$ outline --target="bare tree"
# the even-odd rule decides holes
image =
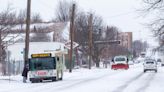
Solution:
[[[107,26],[107,28],[105,34],[106,34],[104,40],[116,40],[118,35],[119,29],[117,27],[113,26]]]
[[[5,10],[1,12],[0,13],[0,63],[4,64],[3,65],[4,67],[5,61],[6,54],[4,54],[5,50],[5,46],[7,45],[5,40],[9,34],[9,32],[11,29],[12,28],[16,25],[16,12],[14,11],[8,6],[9,7]],[[10,41],[12,39],[14,38],[12,38],[7,41]],[[5,66],[4,68],[3,66],[3,70],[5,70]]]
[[[31,23],[38,23],[42,22],[42,19],[40,14],[38,13],[34,13],[32,14]]]
[[[108,27],[104,30],[106,30],[105,33],[105,37],[103,37],[103,40],[106,41],[114,40],[118,40],[118,36],[117,38],[119,30],[117,27],[113,26],[106,26]],[[107,57],[112,57],[119,53],[118,47],[119,49],[120,47],[119,48],[117,44],[112,44],[110,45],[105,45],[104,49],[106,50],[106,53],[103,53],[101,54]]]
[[[18,15],[17,18],[17,24],[20,25],[20,30],[23,31],[23,25],[25,24],[26,18],[26,10],[20,10]]]
[[[150,13],[148,12],[156,12],[160,14],[156,15],[156,17],[155,17],[153,22],[149,24],[150,29],[153,31],[155,36],[158,37],[161,42],[163,42],[161,45],[162,47],[164,45],[164,39],[161,39],[164,34],[164,16],[163,18],[164,12],[163,14],[164,10],[164,4],[163,0],[143,0],[143,1],[145,5],[144,10],[143,8],[144,12]]]
[[[148,47],[148,46],[147,42],[141,42],[140,40],[136,40],[132,43],[133,47],[133,51],[135,55],[134,56],[138,57],[141,52],[146,51],[146,50]]]
[[[93,14],[93,33],[92,31],[93,35],[93,49],[92,49],[93,60],[96,64],[97,68],[98,66],[99,68],[100,56],[104,55],[104,53],[100,53],[106,48],[112,48],[112,49],[116,47],[116,45],[102,44],[97,44],[96,41],[106,41],[115,40],[117,39],[118,31],[119,31],[117,27],[113,27],[113,26],[106,28],[104,27],[103,20],[102,18],[94,13]],[[79,12],[75,22],[75,27],[76,25],[75,30],[76,28],[75,33],[75,41],[80,44],[80,49],[83,51],[84,55],[88,55],[89,51],[88,42],[89,38],[88,21],[89,16],[88,14],[84,12]],[[123,52],[123,49],[125,53],[125,48],[121,47],[118,46],[116,49],[118,48],[122,48],[120,52]],[[113,53],[116,50],[113,50],[112,54],[112,57],[114,53]],[[105,36],[102,35],[105,34]],[[108,54],[107,52],[106,54]]]
[[[65,22],[69,21],[70,17],[70,13],[71,3],[70,3],[65,0],[60,0],[58,3],[57,10],[56,8],[56,12],[55,16],[56,14],[56,20],[55,18],[56,21]]]
[[[18,24],[24,24],[26,19],[26,10],[20,10],[17,18]]]
[[[28,11],[24,10],[20,10],[18,15],[17,18],[17,23],[22,25],[25,24],[26,18],[26,12]],[[31,23],[39,23],[43,21],[41,16],[40,13],[32,13]]]
[[[59,22],[68,22],[70,19],[71,12],[72,10],[71,11],[72,7],[71,9],[72,4],[76,4],[75,17],[76,19],[76,15],[78,14],[76,14],[78,11],[78,7],[76,6],[78,6],[76,2],[69,2],[66,0],[59,0],[56,11],[55,12],[55,19],[52,21]]]
[[[88,55],[89,53],[89,44],[88,46],[89,42],[88,44],[89,36],[89,32],[88,28],[89,26],[88,22],[89,14],[84,12],[79,12],[75,22],[75,40],[78,44],[79,43],[81,51],[83,51],[84,55]],[[99,41],[101,37],[102,33],[101,35],[101,31],[103,31],[103,22],[102,18],[93,13],[92,12],[93,16],[93,23],[92,21],[93,29],[93,39],[92,37],[93,41],[93,51],[92,49],[93,53],[92,51],[93,55],[93,59],[95,62],[95,64],[96,62],[98,67],[99,65],[98,66],[99,61],[99,57],[100,53],[99,52],[98,45],[94,44],[95,41]]]
[[[89,32],[88,28],[89,26],[88,21],[89,17],[89,13],[84,12],[79,10],[80,9],[75,9],[77,10],[76,13],[75,22],[75,26],[74,41],[78,43],[79,45],[80,50],[83,52],[83,56],[85,56],[89,54],[89,47],[88,43],[89,37]],[[98,45],[94,43],[96,41],[101,41],[105,40],[114,39],[116,38],[115,34],[116,35],[115,28],[113,27],[109,30],[112,30],[109,32],[108,30],[108,34],[105,39],[104,37],[103,39],[102,35],[104,32],[105,31],[102,17],[97,15],[98,14],[92,13],[93,15],[93,31],[93,49],[92,51],[93,55],[93,59],[96,64],[97,67],[99,67],[100,55],[102,53],[100,53],[103,49],[101,48],[105,48],[105,45]],[[65,22],[69,21],[69,17],[71,9],[69,11],[71,3],[69,3],[64,0],[61,1],[59,1],[59,3],[57,7],[56,16],[56,21],[61,22]],[[114,31],[115,33],[114,35],[113,35]],[[110,33],[111,31],[111,35]]]
[[[163,4],[163,0],[143,0],[143,1],[146,5],[146,10],[149,11],[159,9],[163,9],[164,8]]]

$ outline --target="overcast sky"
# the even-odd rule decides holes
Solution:
[[[154,42],[152,39],[151,34],[148,29],[147,30],[144,24],[148,19],[141,17],[140,16],[138,12],[135,11],[140,8],[142,4],[141,1],[142,0],[65,0],[68,1],[76,1],[81,9],[87,12],[91,11],[94,12],[102,17],[105,23],[106,24],[110,26],[111,25],[118,27],[121,31],[128,32],[133,32],[133,40],[140,39],[144,40],[148,40],[149,43],[154,44]],[[60,0],[31,0],[32,2],[32,12],[39,12],[44,20],[48,20],[52,19],[55,15],[54,15],[57,3]],[[0,0],[0,11],[1,11],[6,8],[8,4],[12,4],[12,8],[13,7],[16,9],[14,10],[24,9],[26,8],[26,4],[27,0]]]

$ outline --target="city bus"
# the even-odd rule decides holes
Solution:
[[[32,54],[30,59],[29,60],[29,79],[32,83],[37,82],[42,82],[44,80],[50,80],[54,81],[61,80],[63,79],[64,63],[64,56],[62,52],[58,53],[44,53]],[[52,55],[53,54],[55,55]]]

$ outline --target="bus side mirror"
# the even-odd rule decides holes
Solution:
[[[57,61],[59,61],[59,57],[57,57]]]

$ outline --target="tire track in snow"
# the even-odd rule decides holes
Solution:
[[[105,74],[98,77],[94,78],[93,77],[88,79],[78,81],[70,84],[70,83],[67,85],[63,85],[60,87],[54,88],[49,90],[52,91],[57,90],[62,91],[67,89],[72,88],[78,85],[79,84],[84,84],[89,82],[93,82],[93,81],[101,79],[107,77],[112,77],[118,74],[123,73],[127,73],[127,70],[123,71],[119,71],[108,74]],[[129,70],[132,71],[134,70]],[[96,73],[95,75],[97,75]],[[129,72],[129,71],[128,70],[128,72]]]
[[[43,84],[39,84],[40,85],[27,85],[20,88],[16,88],[7,90],[2,91],[5,92],[14,92],[12,91],[17,92],[17,90],[21,90],[26,89],[34,88],[38,87],[43,86]],[[44,86],[45,85],[46,85],[45,83]]]
[[[120,73],[121,71],[118,72],[114,72],[111,74],[111,73],[110,74],[105,74],[94,78],[84,79],[84,80],[80,80],[80,81],[78,81],[71,84],[69,83],[69,85],[61,85],[60,87],[58,86],[57,88],[54,88],[54,89],[49,89],[53,91],[53,90],[59,90],[59,91],[62,91],[70,88],[72,88],[78,85],[78,84],[84,84],[89,82],[91,82],[96,80],[98,80],[106,77],[109,77],[109,75],[112,76],[116,75],[117,74]],[[69,82],[70,82],[70,81]]]
[[[17,92],[18,90],[27,89],[31,89],[33,92],[33,90],[37,91],[38,89],[46,92],[48,88],[49,89],[58,89],[62,90],[68,88],[72,88],[70,87],[75,86],[80,83],[86,83],[84,82],[94,81],[94,80],[103,78],[108,75],[112,76],[121,72],[121,71],[117,72],[114,72],[109,74],[105,74],[95,78],[92,78],[88,77],[91,79],[79,80],[77,82],[77,79],[74,83],[70,84],[71,83],[69,82],[73,80],[68,81],[63,81],[59,82],[61,81],[51,82],[40,83],[38,84],[39,83],[34,83],[30,85],[27,86],[27,84],[25,87],[17,88],[6,90],[2,91],[5,92],[10,92],[14,91]],[[51,87],[51,85],[54,85],[54,87]],[[94,74],[95,76],[98,74]],[[70,78],[69,76],[67,79]],[[68,84],[70,85],[65,85]],[[40,88],[42,89],[39,89]]]
[[[156,74],[157,73],[152,73],[154,74],[148,74],[150,75],[146,78],[148,79],[144,79],[147,80],[143,83],[146,84],[142,86],[135,91],[136,92],[145,92],[145,91],[149,86],[151,82],[154,78]]]
[[[116,88],[117,89],[111,92],[120,92],[125,90],[123,89],[125,89],[134,81],[140,78],[143,74],[143,73],[144,72],[140,73],[136,76],[125,82],[127,83]]]
[[[59,81],[54,81],[56,82],[44,82],[38,83],[40,82],[36,83],[32,83],[30,82],[26,84],[29,84],[25,86],[18,89],[18,88],[11,89],[2,91],[5,92],[10,92],[24,89],[32,89],[30,88],[34,89],[41,88],[46,86],[51,85],[54,83],[59,83]],[[55,84],[58,86],[61,86],[66,83],[60,83],[60,85]],[[68,78],[69,78],[69,77],[68,76]]]
[[[93,75],[91,77],[88,77],[89,79],[80,79],[80,80],[76,80],[75,82],[72,83],[69,82],[73,80],[67,81],[68,82],[64,81],[64,83],[65,85],[61,85],[61,86],[58,85],[55,88],[50,88],[50,87],[44,89],[50,89],[48,91],[54,91],[54,90],[63,91],[63,90],[66,90],[70,88],[72,88],[78,85],[77,84],[85,84],[85,83],[91,82],[97,80],[107,77],[111,76],[111,77],[120,73],[121,72],[123,71],[113,72],[109,74],[107,73],[107,74],[106,73],[101,75],[102,75],[95,78],[92,77]],[[97,76],[97,73],[95,74],[94,75]],[[46,92],[47,90],[45,90]],[[43,90],[44,91],[44,90]]]

